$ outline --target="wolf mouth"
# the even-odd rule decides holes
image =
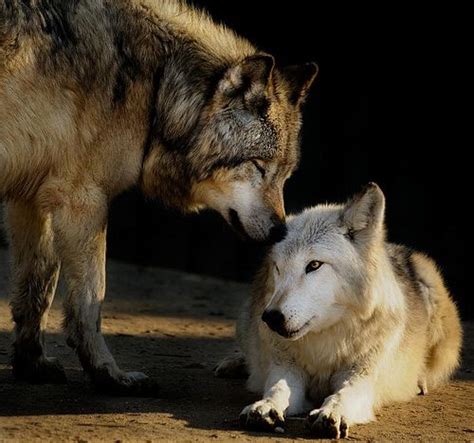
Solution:
[[[281,241],[286,237],[287,233],[287,227],[285,222],[279,222],[274,224],[271,228],[268,234],[259,239],[251,236],[245,229],[237,211],[231,208],[228,213],[229,213],[229,222],[232,228],[243,238],[250,241],[270,246]]]
[[[230,224],[232,227],[239,235],[248,240],[251,240],[251,238],[245,229],[236,210],[232,209],[229,209],[229,216]]]
[[[276,332],[283,337],[290,340],[296,340],[300,338],[305,335],[308,330],[311,323],[316,316],[317,315],[314,315],[299,328],[295,330],[288,331],[284,331],[280,330]]]

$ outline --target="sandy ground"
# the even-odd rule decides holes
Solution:
[[[246,285],[215,280],[166,270],[141,268],[109,261],[108,296],[104,309],[103,332],[120,365],[126,370],[140,370],[161,381],[161,393],[155,398],[110,397],[92,392],[73,353],[66,345],[60,329],[61,313],[61,296],[54,302],[47,339],[49,354],[59,357],[66,368],[69,381],[66,385],[30,385],[13,381],[9,364],[12,325],[8,308],[6,253],[0,249],[0,440],[89,441],[104,439],[110,441],[178,440],[203,442],[228,440],[237,441],[288,441],[310,439],[301,420],[290,420],[285,434],[251,433],[240,429],[237,418],[242,407],[256,400],[255,396],[247,392],[243,380],[216,379],[211,372],[215,363],[233,348],[232,336],[237,310],[248,290]],[[406,404],[397,404],[385,408],[378,414],[376,422],[351,428],[350,440],[433,441],[474,441],[474,324],[465,324],[464,364],[453,382],[441,389]]]

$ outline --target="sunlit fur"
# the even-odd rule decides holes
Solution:
[[[179,1],[165,0],[10,0],[0,2],[0,199],[5,200],[13,267],[13,315],[16,325],[15,351],[13,359],[14,374],[25,380],[54,382],[65,378],[61,365],[44,354],[43,334],[60,267],[67,283],[65,328],[69,344],[76,349],[86,371],[98,386],[111,391],[133,388],[145,375],[120,371],[100,332],[100,312],[105,290],[105,245],[108,207],[114,196],[138,184],[147,195],[185,212],[207,207],[218,210],[228,222],[231,211],[246,235],[260,241],[268,237],[273,227],[284,219],[283,185],[297,165],[299,155],[298,136],[301,124],[301,105],[318,69],[312,64],[293,67],[275,67],[275,60],[220,24],[215,24],[207,15]]]
[[[263,393],[263,399],[243,410],[243,421],[250,425],[277,426],[277,417],[304,412],[316,407],[309,415],[310,426],[315,433],[323,436],[340,437],[347,435],[348,426],[373,420],[376,408],[394,401],[404,401],[446,382],[458,365],[461,341],[461,328],[457,310],[433,261],[425,255],[385,241],[384,226],[384,196],[376,185],[372,184],[344,205],[323,205],[308,209],[288,221],[288,236],[270,251],[256,280],[252,296],[239,319],[237,336],[250,374],[248,386],[252,391]],[[285,323],[279,334],[271,330],[261,319],[263,312],[270,309],[278,310],[285,316]],[[324,262],[319,269],[307,274],[304,269],[312,259]]]

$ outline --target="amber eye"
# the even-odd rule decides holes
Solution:
[[[311,260],[306,267],[306,272],[307,274],[317,270],[321,267],[323,263],[319,261],[315,260]]]

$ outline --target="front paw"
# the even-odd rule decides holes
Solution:
[[[282,427],[284,423],[284,416],[283,411],[278,410],[271,400],[263,399],[248,406],[243,409],[240,415],[240,421],[243,427],[257,430],[272,431],[278,427]]]
[[[348,426],[344,418],[336,411],[324,408],[320,409],[315,409],[309,413],[307,420],[308,427],[310,428],[311,433],[318,437],[331,439],[346,438],[348,435]]]

